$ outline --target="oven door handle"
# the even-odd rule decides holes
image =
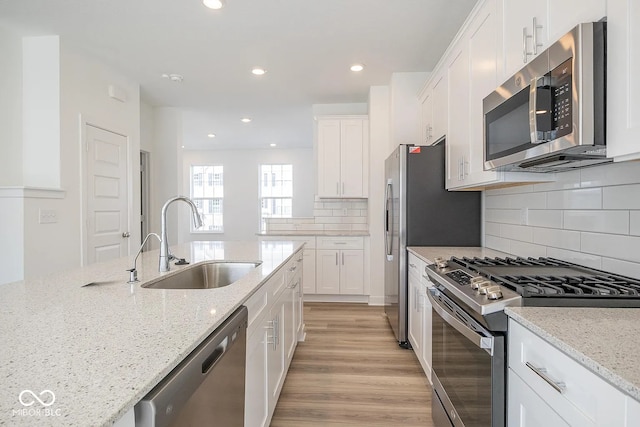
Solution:
[[[493,357],[494,351],[494,341],[493,337],[487,337],[482,335],[471,329],[452,314],[449,311],[439,300],[434,297],[435,293],[440,291],[432,287],[427,294],[433,309],[444,321],[463,335],[470,341],[479,348],[483,349]]]

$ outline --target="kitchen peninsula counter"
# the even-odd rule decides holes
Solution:
[[[0,335],[2,339],[0,357],[0,425],[52,425],[67,426],[110,425],[122,417],[164,377],[302,247],[301,242],[194,242],[172,248],[172,253],[193,263],[208,260],[243,261],[262,261],[261,265],[232,285],[218,289],[194,290],[166,290],[141,288],[141,284],[163,275],[172,274],[188,266],[171,266],[172,272],[158,273],[158,250],[142,253],[138,260],[138,283],[126,284],[133,259],[129,257],[10,284],[0,285]],[[37,395],[46,403],[54,403],[45,407],[32,398]]]
[[[506,314],[590,370],[635,399],[640,401],[640,367],[637,356],[640,352],[640,343],[637,338],[640,334],[640,308],[583,308],[553,307],[511,307],[505,309]]]

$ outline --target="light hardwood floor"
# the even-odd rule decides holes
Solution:
[[[340,426],[431,426],[431,388],[413,351],[399,348],[381,307],[372,307],[362,304],[305,303],[304,312],[307,335],[305,342],[299,343],[289,371],[271,423],[271,427]]]

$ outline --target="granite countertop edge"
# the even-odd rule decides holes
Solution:
[[[317,236],[321,237],[324,236],[333,237],[331,236],[340,237],[347,237],[351,236],[356,237],[366,237],[371,235],[368,231],[342,231],[326,230],[324,231],[274,231],[259,233],[256,234],[261,237],[276,237],[285,236],[283,237],[307,236],[312,237]]]

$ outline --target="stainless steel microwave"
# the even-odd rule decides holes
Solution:
[[[514,170],[540,172],[568,170],[610,161],[606,158],[605,124],[606,116],[606,22],[581,23],[553,44],[483,100],[484,128],[484,152],[485,170]]]

